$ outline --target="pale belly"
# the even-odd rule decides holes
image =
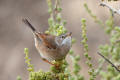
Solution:
[[[62,50],[50,49],[46,49],[46,50],[43,48],[39,49],[37,49],[41,56],[41,57],[46,59],[50,61],[62,59],[67,55],[63,55],[65,54],[60,51]]]

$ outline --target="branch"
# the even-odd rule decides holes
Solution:
[[[114,67],[119,73],[120,71],[111,61],[101,54],[102,53],[96,52],[109,63],[113,66],[111,67]]]
[[[120,15],[120,10],[118,10],[105,3],[103,2],[99,4],[101,5],[100,6],[106,7],[110,9],[113,13],[118,13],[116,14]]]

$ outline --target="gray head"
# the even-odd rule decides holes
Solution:
[[[61,46],[65,46],[69,48],[71,47],[71,38],[72,40],[71,33],[72,35],[71,31],[70,33],[63,34],[59,36],[58,35],[55,39],[57,45]]]

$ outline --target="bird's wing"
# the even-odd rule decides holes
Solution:
[[[55,41],[55,36],[46,34],[43,33],[42,35],[40,32],[39,36],[43,41],[44,45],[50,49],[56,49],[57,47],[57,45]]]

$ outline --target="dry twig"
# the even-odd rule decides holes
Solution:
[[[113,13],[118,13],[116,14],[120,15],[120,10],[118,10],[112,7],[104,2],[103,2],[99,4],[101,5],[100,6],[106,7],[110,9]]]
[[[109,63],[113,66],[111,67],[114,67],[119,73],[120,71],[117,66],[114,65],[111,61],[101,54],[102,53],[96,52]]]

